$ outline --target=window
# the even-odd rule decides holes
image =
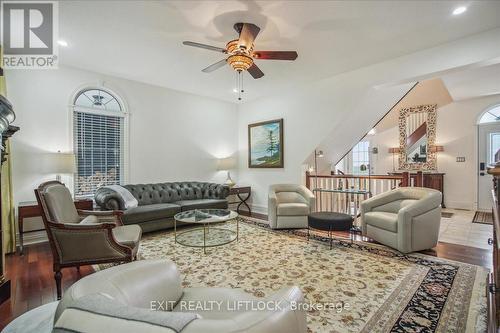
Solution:
[[[485,112],[481,117],[479,121],[479,124],[486,123],[488,123],[500,121],[500,105],[492,108]]]
[[[369,170],[368,170],[370,162],[369,149],[369,141],[360,141],[352,150],[352,174],[357,175],[362,175],[369,174]]]
[[[494,164],[496,159],[495,158],[495,154],[499,151],[500,147],[500,133],[490,133],[489,151],[488,158],[488,164]]]
[[[98,187],[107,185],[120,184],[123,178],[124,168],[124,128],[125,114],[122,106],[118,99],[109,92],[101,89],[86,89],[79,92],[74,100],[73,113],[73,124],[74,150],[76,157],[77,172],[75,176],[75,196],[89,196],[94,194]]]

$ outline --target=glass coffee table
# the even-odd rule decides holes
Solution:
[[[196,209],[178,213],[174,217],[174,232],[175,242],[182,245],[190,247],[198,247],[203,249],[205,254],[207,248],[225,245],[239,239],[239,228],[238,213],[229,210],[221,209]],[[177,223],[180,222],[199,225],[199,227],[191,228],[181,232],[177,232]],[[228,222],[235,221],[235,225]]]

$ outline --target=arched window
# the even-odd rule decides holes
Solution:
[[[488,123],[490,123],[500,121],[500,104],[489,109],[485,112],[482,115],[479,121],[479,124]]]
[[[97,88],[87,88],[78,92],[73,102],[73,128],[74,148],[77,170],[75,177],[75,196],[92,196],[99,187],[109,185],[120,184],[123,178],[124,170],[124,133],[125,111],[118,97],[108,90]]]

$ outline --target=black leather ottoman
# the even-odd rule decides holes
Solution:
[[[311,228],[316,230],[327,231],[330,239],[330,250],[332,247],[332,241],[333,243],[332,232],[335,231],[351,231],[353,224],[353,219],[351,215],[335,212],[316,212],[308,215],[308,241],[309,239],[309,231]],[[352,240],[352,233],[351,235],[351,242]]]

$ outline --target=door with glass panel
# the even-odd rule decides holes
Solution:
[[[500,123],[479,124],[479,136],[478,140],[479,144],[478,151],[478,159],[479,163],[478,170],[478,210],[485,211],[491,211],[492,203],[491,199],[492,181],[492,177],[488,174],[486,169],[488,165],[494,163],[496,153],[500,148]]]

